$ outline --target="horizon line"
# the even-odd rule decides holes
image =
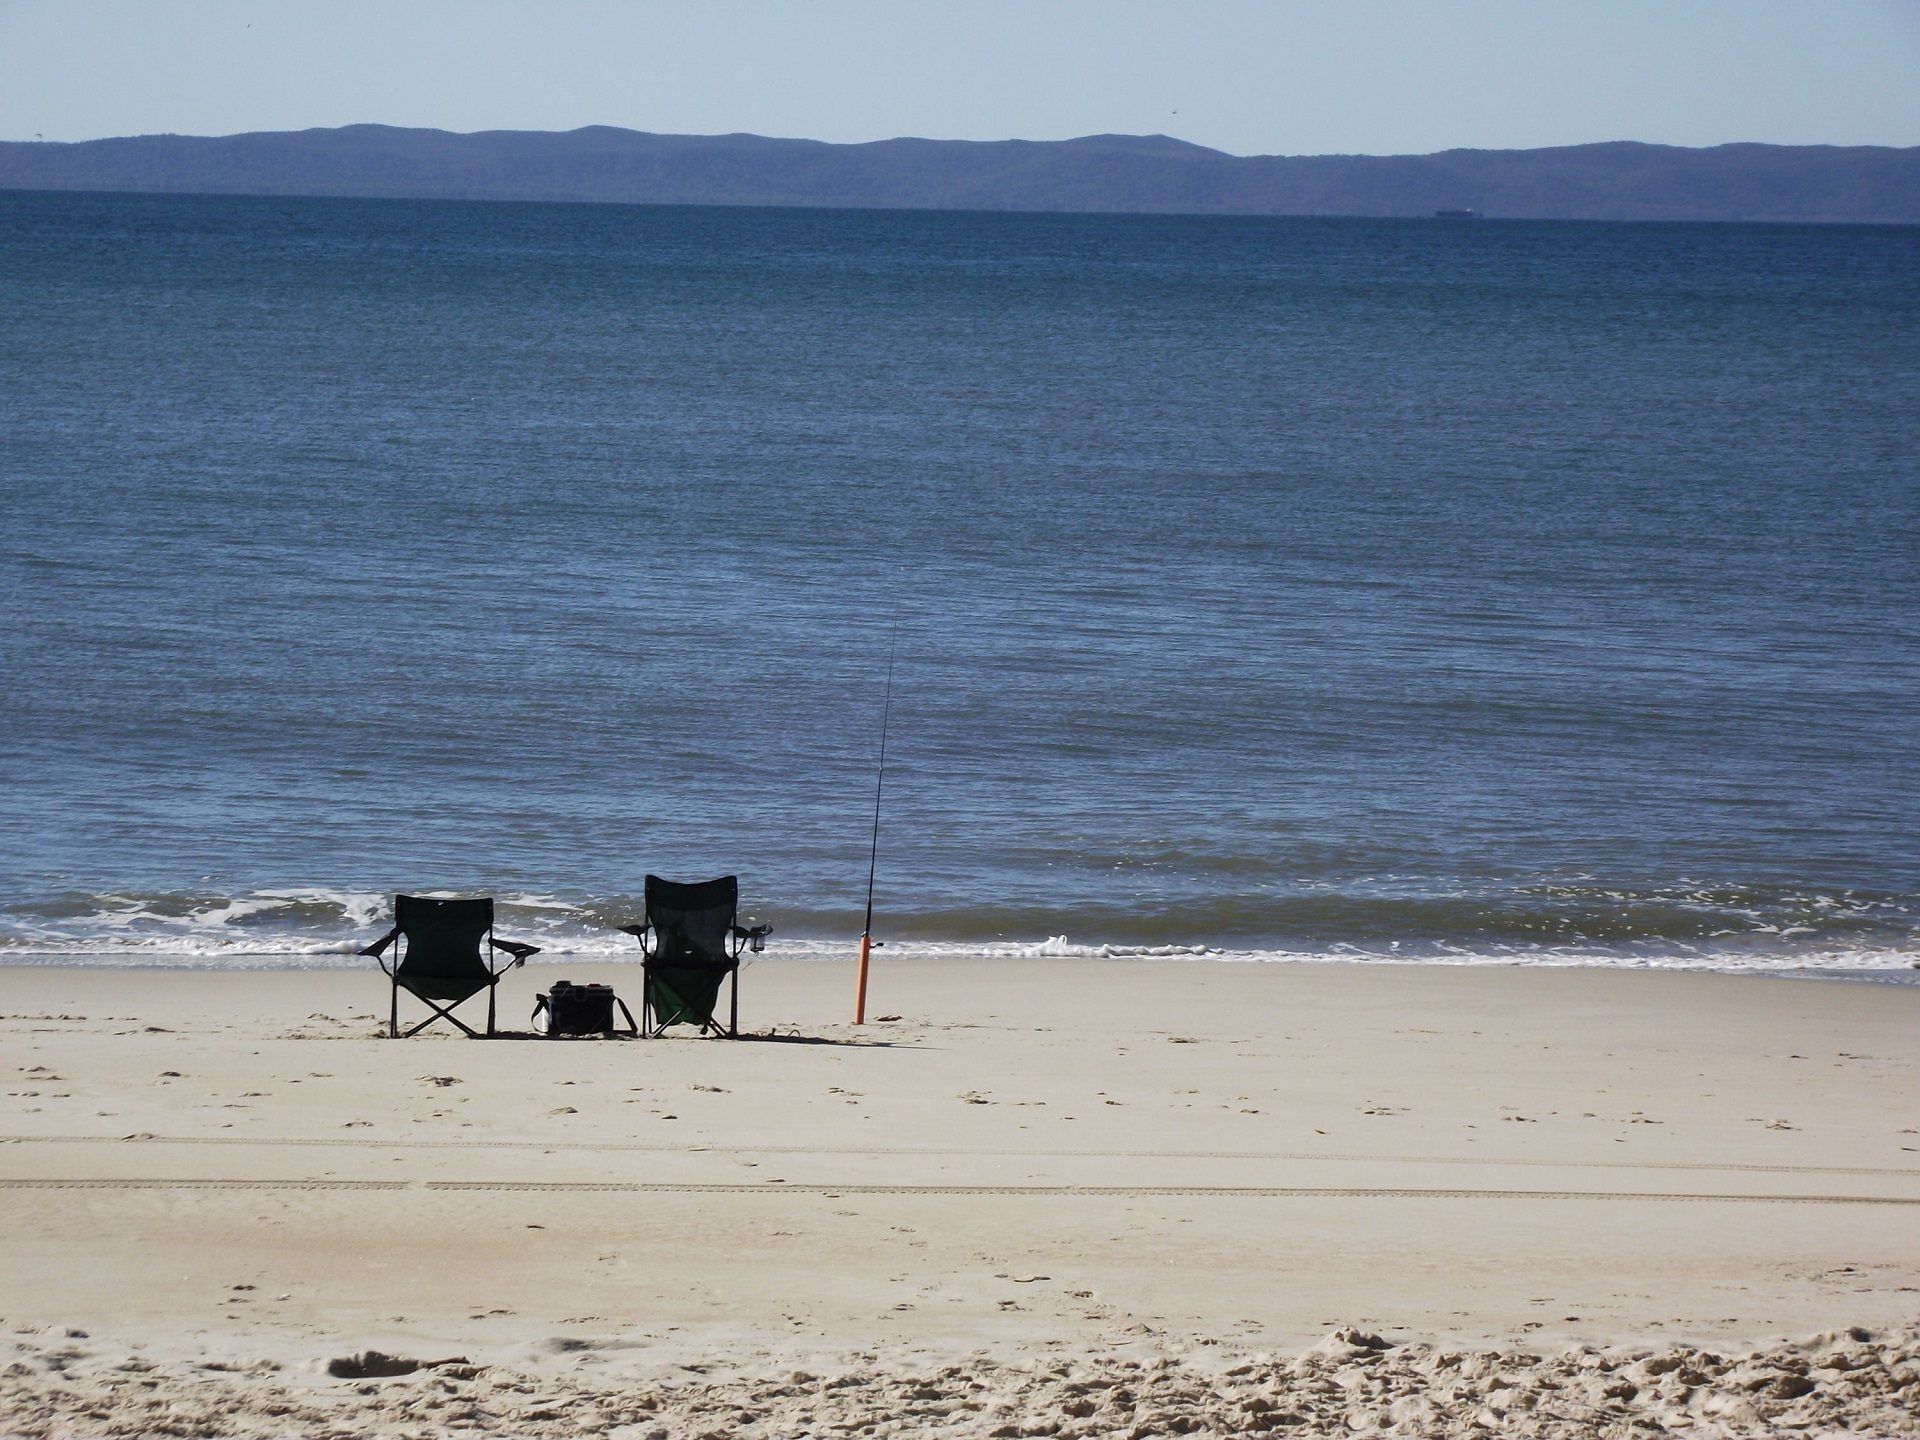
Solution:
[[[26,138],[0,136],[0,144],[57,147],[157,139],[230,140],[255,136],[330,133],[352,130],[378,130],[468,138],[505,135],[570,136],[598,130],[654,138],[705,140],[753,140],[849,149],[904,143],[992,146],[1011,145],[1068,145],[1097,140],[1160,141],[1227,159],[1412,159],[1454,154],[1515,154],[1621,146],[1702,152],[1734,148],[1920,151],[1920,143],[1905,145],[1874,142],[1735,140],[1697,145],[1616,137],[1541,145],[1484,146],[1460,145],[1417,151],[1232,152],[1162,132],[1096,131],[1052,140],[1013,136],[992,139],[954,138],[904,134],[859,141],[824,140],[806,136],[770,135],[755,131],[705,132],[654,130],[597,122],[562,129],[497,127],[461,131],[433,125],[402,125],[381,121],[354,121],[341,124],[243,130],[212,134],[178,131],[150,131],[51,141],[38,134]]]

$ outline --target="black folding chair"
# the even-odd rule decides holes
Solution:
[[[403,988],[426,1004],[433,1013],[405,1033],[409,1038],[438,1019],[446,1019],[472,1038],[479,1034],[451,1011],[484,988],[488,992],[487,1037],[495,1033],[495,988],[503,974],[539,951],[540,947],[498,939],[493,934],[494,901],[490,898],[438,899],[397,895],[393,930],[358,953],[375,957],[392,981],[390,1036],[398,1038],[398,995]],[[383,953],[398,941],[394,963],[389,967]],[[507,963],[495,969],[493,951],[508,955]]]
[[[738,882],[734,875],[694,884],[675,883],[650,874],[644,880],[645,923],[619,927],[639,939],[643,948],[642,1036],[658,1037],[672,1024],[695,1024],[704,1032],[725,1038],[737,1038],[739,956],[747,948],[758,954],[772,930],[770,924],[744,928],[737,923]],[[714,1015],[721,983],[731,979],[728,1023],[723,1030]]]

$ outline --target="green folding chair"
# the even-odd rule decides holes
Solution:
[[[738,923],[738,884],[735,875],[693,884],[671,882],[650,874],[645,877],[645,922],[619,928],[639,939],[643,948],[642,1036],[657,1037],[673,1024],[692,1024],[718,1037],[738,1038],[738,962],[744,949],[759,954],[772,926],[741,927]],[[723,1029],[715,1016],[721,985],[730,981],[728,1022]]]
[[[498,939],[493,933],[494,903],[491,898],[437,899],[398,894],[395,901],[395,926],[380,940],[358,952],[376,958],[391,980],[390,1036],[398,1039],[398,995],[404,989],[427,1005],[433,1013],[404,1033],[409,1037],[443,1018],[472,1038],[480,1035],[451,1011],[484,989],[487,993],[486,1037],[495,1036],[496,986],[503,975],[541,949],[536,946]],[[391,967],[384,956],[389,947],[397,946]],[[508,956],[506,963],[495,968],[495,952]]]

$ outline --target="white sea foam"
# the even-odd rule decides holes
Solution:
[[[1011,953],[1027,957],[1107,958],[1158,958],[1223,956],[1229,953],[1218,947],[1202,944],[1192,945],[1172,943],[1141,945],[1103,943],[1099,944],[1077,944],[1060,934],[1037,944],[1015,945]]]
[[[365,963],[357,953],[387,927],[392,896],[355,888],[264,888],[237,896],[139,895],[118,890],[0,915],[0,962],[15,964],[119,965],[217,969],[348,967]],[[893,939],[882,954],[885,961],[1000,958],[1311,963],[1546,966],[1791,975],[1843,975],[1920,982],[1920,938],[1822,945],[1804,940],[1813,927],[1762,923],[1701,943],[1669,941],[1614,948],[1510,942],[1388,941],[1372,945],[1252,946],[1169,940],[1152,943],[1073,939],[1063,932],[1038,939]],[[535,964],[635,960],[640,952],[631,938],[587,914],[579,901],[542,893],[498,895],[500,931],[543,948]],[[766,957],[816,962],[852,956],[857,936],[775,935]],[[1863,901],[1827,898],[1821,909],[1863,908]],[[1723,899],[1702,893],[1701,904]]]

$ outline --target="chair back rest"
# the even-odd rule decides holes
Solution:
[[[676,883],[650,874],[645,879],[645,918],[655,934],[655,960],[665,964],[730,967],[735,963],[728,944],[737,913],[738,884],[736,875],[693,884]]]
[[[481,950],[493,927],[493,898],[436,899],[398,894],[395,904],[395,923],[405,942],[395,973],[400,979],[491,979],[491,970]]]

